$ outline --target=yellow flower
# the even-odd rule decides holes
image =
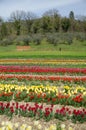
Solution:
[[[2,127],[1,130],[6,130],[6,127]]]
[[[50,129],[45,127],[45,130],[49,130]]]
[[[13,130],[11,127],[7,126],[6,129],[7,130]]]
[[[39,121],[34,121],[34,125],[37,126],[39,123]]]
[[[69,127],[68,130],[73,130],[73,128],[71,127]]]
[[[5,124],[4,120],[3,122],[2,120],[1,125],[4,126]]]
[[[57,129],[55,124],[50,126],[49,130],[56,130]]]
[[[20,127],[20,130],[25,130],[27,126],[28,125],[24,124]]]
[[[38,127],[39,130],[43,129],[42,128],[41,124],[39,124]]]
[[[32,126],[28,126],[25,130],[32,130]]]
[[[19,125],[19,123],[16,123],[14,125],[17,129]]]
[[[61,124],[61,128],[64,129],[65,128],[65,124]]]

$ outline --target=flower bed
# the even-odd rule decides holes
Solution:
[[[11,121],[9,121],[5,120],[7,121],[2,121],[1,124],[0,130],[6,129],[9,130],[7,129],[14,130],[35,130],[33,129],[38,130],[64,130],[62,129],[67,130],[74,130],[73,127],[74,127],[72,123],[72,127],[70,123],[68,127],[64,124],[59,122],[57,123],[52,124],[54,123],[49,123],[49,125],[47,121],[46,125],[44,121],[44,123],[42,123],[39,121],[33,121],[33,125],[31,122],[30,124],[31,120],[28,124],[28,121],[26,124],[26,122],[21,124],[20,122],[15,122],[15,123]]]
[[[49,104],[56,104],[71,105],[77,107],[83,106],[86,107],[86,89],[85,87],[81,87],[79,86],[75,88],[75,87],[64,86],[59,88],[60,87],[54,86],[23,86],[7,84],[6,85],[2,84],[0,84],[0,101],[9,101],[13,100],[17,101],[34,102],[40,102],[45,103],[45,102]]]
[[[0,59],[0,64],[31,64],[29,63],[36,64],[56,64],[54,65],[59,64],[86,64],[86,60],[81,59],[83,60],[78,59],[80,60],[77,59],[69,60],[64,59],[60,60],[59,59],[57,60],[53,60],[45,59],[47,60],[43,59],[35,59],[37,60],[33,59]]]
[[[31,73],[29,72],[34,73],[64,73],[62,74],[67,73],[71,73],[69,74],[73,73],[77,73],[78,75],[78,73],[82,74],[86,74],[86,68],[54,68],[46,67],[34,66],[30,67],[26,66],[8,66],[2,65],[4,66],[0,66],[0,72],[3,73],[8,73],[6,72],[11,73]]]
[[[17,118],[20,119],[23,117],[24,121],[25,119],[24,126],[22,121],[20,121],[21,125],[16,125],[18,127],[14,128],[14,126],[16,126],[10,122],[5,125],[5,121],[0,124],[0,129],[2,130],[6,129],[7,130],[19,130],[17,129],[24,130],[55,130],[73,130],[71,129],[77,130],[78,128],[68,126],[69,123],[65,126],[61,127],[61,125],[57,125],[56,121],[61,121],[65,123],[66,122],[72,122],[77,124],[82,123],[84,124],[86,121],[86,85],[85,87],[86,79],[86,70],[85,63],[86,65],[86,60],[45,60],[37,59],[39,60],[18,59],[8,59],[2,60],[0,58],[0,64],[19,64],[15,66],[13,65],[0,65],[0,73],[1,71],[0,78],[0,118],[4,117],[5,115],[6,119],[10,119],[14,121],[14,117],[16,123]],[[85,68],[64,68],[66,67],[61,68],[57,68],[57,64],[71,64],[76,65],[80,64],[84,65]],[[27,120],[29,123],[29,119],[36,120],[38,120],[42,123],[34,127],[34,125],[26,124]],[[43,128],[42,124],[43,120],[45,123],[45,121],[54,122],[47,126],[48,122]],[[38,64],[35,66],[31,66],[32,63],[33,65]],[[36,75],[32,75],[32,73],[36,73]],[[36,82],[38,82],[38,85],[36,85]],[[31,75],[29,74],[27,73],[31,73]],[[25,65],[20,65],[23,64]],[[10,74],[5,74],[8,73]],[[42,75],[37,75],[40,74]],[[61,74],[63,75],[58,75]]]
[[[54,118],[64,121],[65,120],[69,120],[69,119],[76,123],[77,121],[82,123],[86,121],[86,109],[81,108],[79,109],[75,109],[71,110],[70,108],[66,107],[62,106],[64,107],[58,108],[58,107],[54,109],[54,106],[53,105],[47,106],[43,106],[43,104],[40,105],[36,103],[33,105],[28,104],[30,103],[22,104],[21,104],[17,102],[13,103],[15,102],[8,103],[4,102],[6,103],[0,102],[0,114],[3,115],[3,114],[11,118],[12,118],[13,115],[15,115],[27,117],[33,117],[37,120],[42,118],[46,121],[48,121]]]
[[[20,75],[14,74],[1,74],[0,76],[0,80],[8,80],[13,79],[11,80],[16,79],[20,80],[18,81],[27,80],[33,80],[46,81],[58,81],[67,82],[65,83],[69,82],[73,82],[77,83],[78,82],[82,82],[82,83],[86,82],[86,76],[55,76],[41,75],[30,75],[18,74]]]

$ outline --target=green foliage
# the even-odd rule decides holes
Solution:
[[[65,17],[66,18],[62,18],[61,21],[61,26],[63,31],[66,32],[67,32],[70,26],[70,20],[69,19]]]
[[[14,26],[16,31],[16,35],[20,35],[20,32],[21,24],[19,20],[15,20],[14,22]]]
[[[48,32],[50,32],[52,29],[52,25],[51,18],[48,16],[44,16],[41,21],[41,25],[42,31],[43,33]]]
[[[31,33],[36,33],[40,32],[40,21],[41,20],[37,19],[35,20],[34,20],[32,25],[31,28]]]
[[[81,32],[85,33],[86,31],[86,17],[82,17],[77,19],[74,18],[74,12],[72,11],[70,11],[69,16],[69,18],[60,16],[57,10],[56,9],[52,9],[50,10],[45,12],[40,18],[35,15],[35,14],[31,12],[17,11],[13,12],[10,17],[10,21],[3,22],[2,18],[0,18],[0,39],[2,40],[3,38],[7,38],[8,35],[15,36],[13,35],[19,36],[33,34],[41,33],[42,34],[53,32],[54,33],[60,32],[59,33],[62,31],[65,32],[71,31],[69,32],[74,32],[75,35],[75,32]],[[24,41],[26,45],[29,43],[27,39],[24,40]],[[72,41],[71,40],[67,40],[69,44],[71,44],[72,43],[68,41]],[[56,45],[56,37],[55,40],[54,45]],[[83,36],[81,39],[82,40],[84,40]],[[23,40],[20,44],[23,44]]]
[[[70,11],[69,16],[70,19],[73,20],[74,20],[74,12],[72,11]]]
[[[0,31],[0,39],[2,39],[8,35],[8,32],[7,27],[5,23],[2,23]]]

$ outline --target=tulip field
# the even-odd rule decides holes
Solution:
[[[0,59],[0,130],[86,130],[86,59],[32,59],[8,59],[4,58],[6,59]]]

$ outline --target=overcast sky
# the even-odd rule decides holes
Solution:
[[[68,16],[70,11],[74,11],[75,15],[86,15],[86,0],[0,0],[0,16],[5,17],[3,18],[8,18],[13,11],[19,10],[30,11],[35,13],[40,16],[43,13],[49,9],[51,9],[56,8],[62,16]]]

